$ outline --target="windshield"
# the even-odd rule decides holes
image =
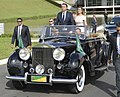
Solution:
[[[59,36],[63,36],[61,37],[66,36],[76,37],[74,36],[77,34],[82,34],[86,35],[86,33],[85,32],[81,32],[81,28],[82,29],[85,27],[83,26],[69,25],[58,25],[60,26],[57,25],[55,26],[45,26],[43,32],[42,30],[41,37],[42,39],[45,38]]]

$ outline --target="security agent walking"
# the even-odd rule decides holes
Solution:
[[[92,23],[92,28],[93,26],[92,33],[96,33],[97,25],[97,20],[95,14],[93,14]]]
[[[74,25],[75,24],[72,13],[67,11],[68,5],[66,3],[62,3],[64,4],[61,4],[61,9],[62,11],[57,14],[57,19],[56,17],[55,25]]]
[[[117,26],[117,32],[113,33],[110,37],[109,36],[110,40],[109,39],[110,43],[108,55],[108,61],[110,64],[111,58],[111,54],[113,51],[113,57],[112,55],[113,60],[113,64],[115,67],[116,75],[116,79],[117,93],[117,97],[120,97],[120,23],[118,23]]]
[[[15,43],[15,47],[18,46],[20,48],[24,48],[25,47],[26,48],[27,47],[31,49],[31,39],[29,30],[28,26],[23,25],[23,19],[21,18],[17,18],[17,24],[19,25],[15,26],[14,31],[12,38],[11,45],[12,49],[14,46],[14,41]]]

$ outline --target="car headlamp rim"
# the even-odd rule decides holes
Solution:
[[[42,65],[40,64],[35,67],[35,72],[38,74],[43,74],[45,70],[45,67]]]
[[[64,59],[65,55],[65,50],[62,48],[56,48],[53,52],[53,58],[58,61],[62,61]]]
[[[26,48],[22,48],[24,49],[20,49],[19,53],[19,57],[23,60],[28,60],[30,57],[31,52]]]

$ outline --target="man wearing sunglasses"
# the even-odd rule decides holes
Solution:
[[[17,18],[17,24],[19,25],[15,26],[13,36],[12,35],[11,48],[13,48],[14,46],[14,41],[15,43],[15,48],[17,46],[20,48],[26,48],[27,47],[31,49],[31,39],[29,30],[28,26],[24,25],[23,23],[23,19],[21,18]]]

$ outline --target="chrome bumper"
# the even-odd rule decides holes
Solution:
[[[79,80],[76,79],[70,79],[64,78],[66,79],[58,78],[54,78],[53,79],[52,74],[48,75],[50,76],[49,83],[49,84],[56,83],[66,83],[70,84],[75,83]],[[27,77],[28,73],[26,73],[24,77],[16,76],[6,76],[6,79],[10,80],[23,81],[26,83],[30,83],[31,82],[27,82]],[[36,84],[40,84],[42,83],[38,83]],[[42,84],[44,84],[43,82]],[[31,83],[32,85],[32,82]],[[35,83],[34,82],[34,84],[35,84]]]

